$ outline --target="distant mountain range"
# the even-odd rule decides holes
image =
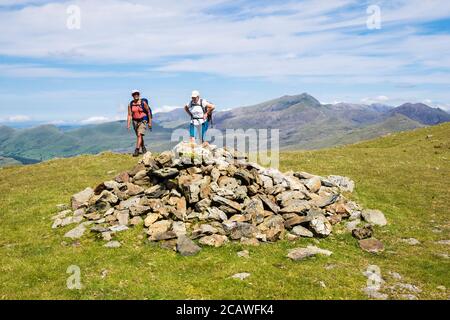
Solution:
[[[403,131],[450,121],[450,114],[438,108],[433,108],[421,103],[416,104],[408,103],[395,107],[379,104],[366,105],[345,103],[331,104],[322,104],[312,96],[305,93],[300,95],[282,97],[252,106],[234,108],[228,111],[216,112],[214,118],[215,128],[220,129],[279,129],[281,147],[285,149],[316,149],[352,143],[373,138],[394,132]],[[134,133],[126,130],[124,121],[108,123],[69,128],[59,128],[53,125],[45,125],[27,129],[15,129],[5,126],[0,126],[0,164],[31,163],[56,157],[68,157],[86,153],[93,154],[108,150],[127,153],[133,149],[134,141]],[[154,130],[146,139],[148,147],[156,152],[168,149],[174,143],[170,142],[172,131],[177,128],[187,128],[189,118],[183,109],[179,108],[169,112],[155,114]]]
[[[421,103],[417,104],[408,103],[395,108],[391,106],[380,104],[373,104],[369,105],[345,103],[329,104],[321,104],[317,99],[306,93],[298,95],[285,96],[252,106],[234,108],[228,111],[218,112],[214,116],[215,127],[219,129],[226,129],[269,128],[280,129],[280,140],[282,148],[293,149],[315,149],[352,143],[381,136],[392,132],[403,131],[450,121],[450,114],[438,108],[433,108]],[[189,120],[181,108],[166,114],[159,114],[157,120],[163,126],[171,125],[184,116],[185,122]]]
[[[390,115],[401,114],[424,125],[434,125],[450,121],[450,114],[441,109],[437,108],[432,108],[424,104],[420,103],[414,104],[406,103],[390,111]]]

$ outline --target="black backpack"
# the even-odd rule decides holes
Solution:
[[[208,113],[208,117],[207,120],[209,123],[210,127],[213,127],[213,113],[211,110],[211,113]],[[203,99],[200,99],[199,102],[199,104],[202,108],[204,113],[207,113],[207,107],[203,107]],[[192,101],[191,104],[192,106]]]

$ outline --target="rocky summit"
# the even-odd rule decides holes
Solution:
[[[107,247],[120,247],[114,239],[115,234],[142,224],[149,241],[158,243],[162,246],[187,256],[197,254],[203,246],[219,247],[233,241],[255,246],[265,242],[274,242],[282,239],[293,240],[303,237],[329,237],[335,225],[349,219],[365,219],[370,227],[352,232],[359,239],[366,239],[372,236],[371,221],[376,225],[387,224],[381,211],[364,211],[357,203],[348,200],[344,194],[353,191],[354,183],[349,178],[337,176],[322,177],[304,172],[291,172],[283,173],[276,169],[263,167],[247,160],[246,156],[230,149],[211,146],[203,147],[182,142],[173,149],[154,156],[148,151],[135,167],[116,176],[113,180],[104,182],[93,188],[89,187],[72,196],[71,207],[58,205],[59,212],[53,217],[53,228],[64,227],[71,224],[75,227],[64,236],[75,240],[92,231],[105,242]]]

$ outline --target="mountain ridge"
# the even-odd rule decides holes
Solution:
[[[231,129],[280,129],[280,149],[318,149],[358,142],[395,132],[415,129],[432,124],[450,121],[450,114],[438,108],[432,108],[424,104],[409,103],[396,107],[379,104],[370,105],[351,103],[322,104],[314,97],[306,93],[296,95],[287,95],[254,105],[234,108],[230,110],[216,112],[214,118],[214,127],[220,130]],[[0,156],[11,158],[27,163],[49,159],[55,157],[69,157],[85,153],[93,154],[105,151],[128,152],[132,149],[135,141],[134,132],[127,132],[125,120],[105,123],[87,125],[67,130],[54,125],[42,125],[27,129],[14,129],[0,125]],[[146,144],[153,151],[158,152],[170,148],[172,130],[177,129],[187,129],[189,118],[182,107],[170,112],[155,114],[154,129],[146,138]]]
[[[421,103],[405,103],[395,108],[390,111],[392,113],[399,113],[404,115],[412,119],[420,122],[427,125],[434,125],[450,121],[450,114],[439,108],[432,108],[425,104]]]

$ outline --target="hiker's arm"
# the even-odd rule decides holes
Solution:
[[[204,116],[205,121],[211,113],[212,115],[212,113],[215,109],[215,105],[208,102],[207,104],[206,102],[206,112]]]
[[[144,107],[146,112],[148,116],[148,127],[151,128],[152,126],[152,117],[149,106],[148,105],[144,100]]]
[[[189,109],[188,105],[185,105],[184,110],[185,108],[186,113],[192,118],[192,114]]]
[[[214,111],[215,109],[215,105],[211,103],[207,103],[206,108],[207,106],[207,112],[210,113]]]
[[[128,105],[128,111],[127,124],[127,128],[130,129],[132,116],[131,115],[131,107],[132,106]]]

